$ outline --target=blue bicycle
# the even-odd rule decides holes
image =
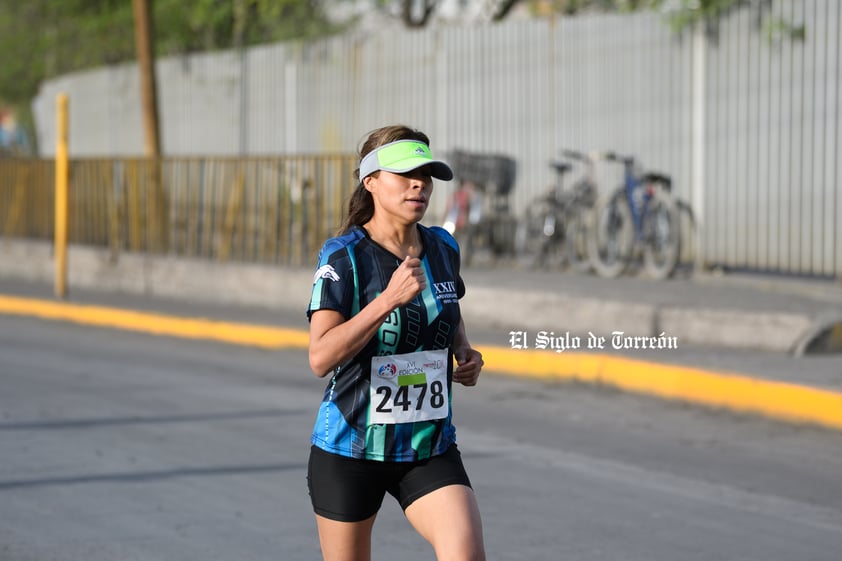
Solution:
[[[649,277],[662,280],[672,275],[679,261],[680,245],[679,207],[671,193],[671,177],[656,173],[640,173],[634,157],[606,153],[602,159],[623,164],[624,170],[624,184],[598,202],[595,207],[589,241],[589,254],[592,266],[600,277],[614,278],[624,273],[635,258],[642,253],[643,267]]]

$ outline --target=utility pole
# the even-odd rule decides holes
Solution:
[[[140,72],[141,92],[145,138],[146,155],[157,159],[160,155],[160,140],[158,122],[158,114],[156,84],[153,53],[151,12],[149,4],[150,0],[133,0],[135,31],[137,58]]]
[[[146,239],[148,243],[146,250],[157,253],[166,253],[169,249],[169,206],[162,180],[159,123],[153,47],[153,29],[150,4],[154,0],[133,0],[133,6],[137,57],[140,75],[141,97],[145,138],[145,150],[148,161],[144,162],[146,185],[141,178],[142,174],[135,174],[136,187],[145,193],[146,203],[149,214],[146,224],[147,232]],[[135,208],[134,212],[140,214],[141,208]]]

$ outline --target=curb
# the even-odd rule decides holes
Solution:
[[[813,353],[838,353],[842,352],[842,313],[836,312],[830,312],[819,317],[816,321],[797,343],[793,352],[795,356],[801,356]]]
[[[82,305],[0,295],[0,314],[34,317],[47,320],[62,321],[98,327],[113,328],[156,335],[215,341],[240,345],[254,346],[269,349],[307,348],[309,337],[308,333],[300,330],[240,323],[218,321],[205,318],[186,318],[156,313],[142,312],[91,305]]]
[[[585,335],[589,332],[604,335],[619,331],[630,336],[657,337],[663,334],[670,337],[676,337],[683,343],[788,353],[793,353],[808,334],[817,329],[817,322],[807,314],[765,312],[712,308],[699,308],[616,301],[531,290],[519,290],[516,296],[492,287],[473,285],[462,301],[463,315],[473,323],[492,325],[510,330],[552,330],[558,333]],[[505,326],[500,323],[500,310],[505,310]],[[556,325],[547,325],[550,320]]]
[[[543,379],[553,381],[574,381],[617,388],[626,391],[676,401],[686,402],[743,413],[751,413],[789,422],[815,424],[829,428],[842,429],[842,393],[733,374],[591,353],[572,353],[561,356],[548,352],[532,352],[494,347],[479,347],[484,359],[495,371],[510,375]]]
[[[553,381],[574,381],[614,387],[627,391],[670,400],[676,400],[745,413],[753,413],[784,421],[817,425],[842,430],[842,393],[730,374],[591,353],[573,353],[562,356],[553,352],[511,349],[491,346],[479,346],[489,371],[508,375]],[[63,303],[0,295],[0,314],[23,316],[167,336],[206,340],[271,349],[307,349],[309,337],[306,331],[276,327],[219,321],[203,318],[189,318],[97,306]]]

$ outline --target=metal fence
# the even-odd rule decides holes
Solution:
[[[156,161],[145,159],[75,159],[70,162],[69,209],[69,242],[110,249],[115,260],[121,251],[154,253],[219,260],[294,265],[311,265],[320,246],[341,225],[356,161],[346,155],[314,156],[263,158],[167,158]],[[52,160],[0,160],[0,232],[4,236],[52,240],[54,229],[54,170]]]
[[[672,175],[676,195],[693,203],[699,226],[698,251],[706,264],[808,275],[842,276],[842,179],[839,174],[842,72],[842,4],[837,0],[773,0],[767,21],[785,21],[804,26],[804,39],[791,39],[758,30],[750,9],[738,10],[721,22],[716,39],[674,35],[660,16],[650,13],[502,22],[497,25],[429,28],[424,30],[382,29],[312,43],[271,45],[235,52],[195,54],[158,60],[163,149],[168,156],[310,154],[352,151],[367,130],[392,122],[406,122],[430,133],[437,154],[459,149],[512,155],[519,165],[511,203],[518,214],[554,180],[548,164],[563,148],[607,150],[636,155],[645,167]],[[49,155],[54,137],[53,99],[60,90],[70,94],[70,148],[72,157],[142,153],[138,74],[134,65],[119,65],[64,77],[45,83],[34,106],[41,144]],[[598,171],[605,190],[619,184],[618,169],[602,165]],[[436,196],[428,218],[433,222],[443,215],[444,197]]]
[[[52,238],[54,230],[54,189],[55,167],[53,162],[48,160],[0,159],[0,233],[4,237],[24,237],[38,239]]]
[[[806,39],[770,41],[763,33],[739,33],[752,25],[750,12],[742,12],[723,24],[718,43],[705,49],[705,69],[704,174],[706,187],[703,198],[705,255],[712,261],[734,267],[842,277],[842,178],[839,166],[842,150],[839,135],[842,119],[840,112],[840,90],[842,86],[842,8],[837,0],[775,1],[771,18],[805,25]]]

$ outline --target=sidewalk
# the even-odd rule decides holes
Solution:
[[[570,273],[483,268],[466,270],[463,275],[471,290],[463,305],[476,320],[502,327],[575,333],[583,336],[589,332],[607,334],[621,330],[625,335],[656,337],[663,333],[689,344],[800,354],[818,352],[842,353],[842,283],[838,282],[743,274],[717,275],[708,273],[685,275],[666,281],[657,281],[636,277],[608,279]]]
[[[490,370],[512,375],[610,385],[624,390],[737,411],[757,413],[781,419],[842,428],[842,283],[744,275],[703,275],[659,281],[631,277],[609,280],[584,275],[486,267],[463,270],[468,292],[461,304],[473,343],[481,348]],[[71,252],[70,295],[66,302],[57,302],[52,295],[48,250],[38,246],[17,247],[18,259],[9,260],[10,247],[0,251],[0,313],[66,320],[93,325],[264,346],[305,348],[307,340],[304,313],[312,278],[311,270],[261,266],[229,265],[160,258],[122,256],[118,265],[78,248]],[[821,349],[825,352],[797,359],[792,352]],[[656,348],[629,348],[628,342]],[[677,349],[656,346],[675,342]]]

